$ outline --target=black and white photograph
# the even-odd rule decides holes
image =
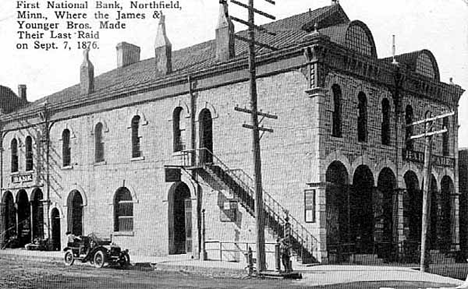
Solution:
[[[468,288],[468,93],[468,0],[15,0],[0,1],[0,288],[110,288],[327,288],[386,289],[409,288]]]

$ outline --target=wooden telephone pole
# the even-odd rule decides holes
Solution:
[[[266,270],[265,245],[264,228],[265,226],[263,212],[263,194],[261,168],[260,131],[265,132],[273,132],[273,130],[258,126],[260,123],[258,116],[265,118],[277,118],[277,116],[265,113],[258,110],[257,101],[256,72],[255,46],[258,46],[276,50],[274,47],[255,41],[255,31],[258,30],[265,33],[274,34],[259,26],[255,25],[254,17],[256,13],[270,19],[275,20],[276,18],[271,15],[254,8],[254,0],[249,0],[248,5],[235,0],[231,0],[232,3],[242,7],[248,9],[248,19],[247,21],[231,16],[232,20],[248,26],[248,39],[235,34],[235,38],[248,43],[249,53],[249,57],[248,61],[249,65],[250,101],[250,109],[236,107],[234,110],[251,114],[251,125],[245,124],[242,127],[252,129],[252,140],[253,152],[255,191],[255,211],[257,238],[256,242],[257,264],[257,275]],[[263,0],[273,5],[276,3],[272,0]]]
[[[447,133],[447,128],[444,127],[443,130],[433,131],[434,121],[454,115],[454,112],[450,112],[442,115],[427,118],[423,120],[417,121],[407,125],[408,126],[412,126],[420,124],[425,124],[425,130],[423,134],[410,137],[410,140],[418,139],[424,137],[425,139],[424,165],[423,172],[424,181],[423,192],[422,217],[421,238],[420,267],[420,272],[426,272],[429,266],[429,261],[427,258],[427,234],[429,214],[429,196],[430,184],[431,168],[432,146],[432,140],[433,136],[438,134]]]

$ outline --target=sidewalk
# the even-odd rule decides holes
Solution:
[[[384,266],[339,265],[319,265],[313,266],[295,265],[294,270],[303,274],[303,279],[295,281],[300,284],[311,286],[350,283],[350,282],[383,281],[415,281],[430,282],[444,284],[453,284],[453,288],[464,282],[459,280],[434,274],[420,272],[411,268]],[[212,261],[204,261],[189,259],[184,255],[159,257],[147,256],[137,256],[131,255],[131,263],[136,266],[147,267],[152,267],[157,270],[197,272],[201,274],[242,277],[246,275],[245,264],[243,263]],[[0,251],[0,258],[21,259],[33,259],[37,260],[61,263],[63,262],[63,252],[30,251],[22,249],[6,249]]]

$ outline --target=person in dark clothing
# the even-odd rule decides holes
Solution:
[[[291,245],[288,239],[286,238],[284,238],[280,240],[280,250],[281,258],[284,269],[286,273],[292,272],[291,264],[290,259],[290,251]]]

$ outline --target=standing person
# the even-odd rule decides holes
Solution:
[[[282,238],[280,244],[280,250],[281,258],[284,269],[286,273],[292,272],[292,270],[290,260],[290,250],[291,246],[289,240],[286,238]]]

